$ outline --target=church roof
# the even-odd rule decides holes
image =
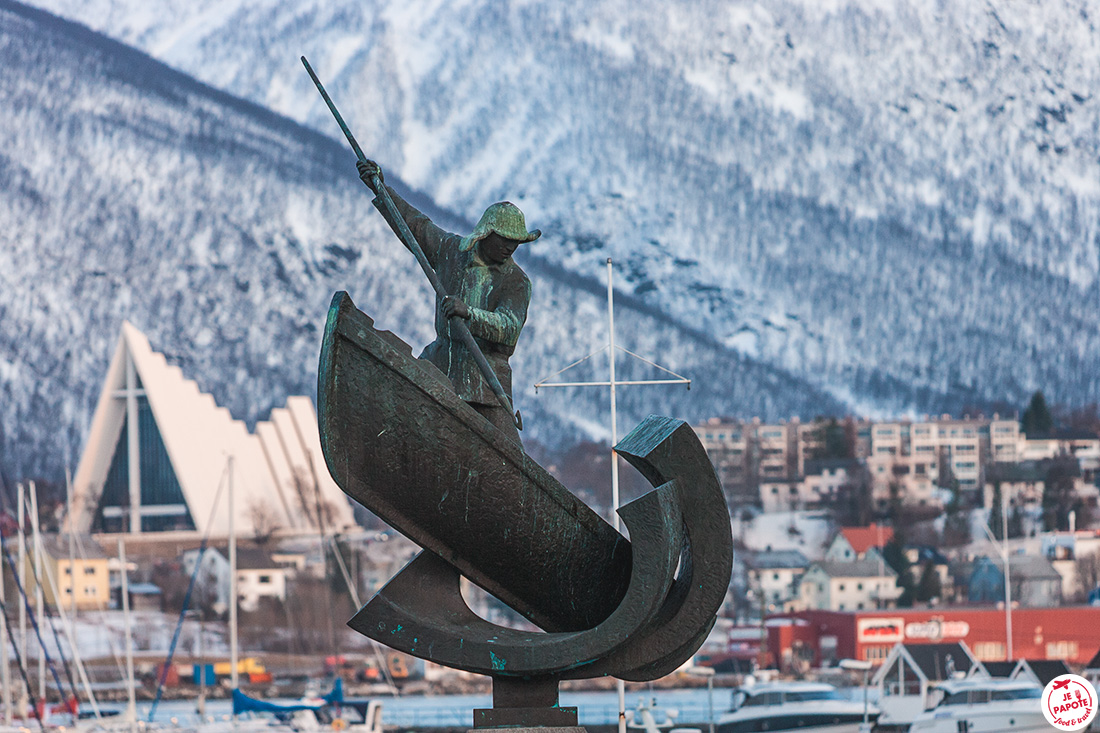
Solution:
[[[235,528],[239,534],[253,534],[275,527],[294,530],[317,530],[318,506],[324,528],[331,531],[354,524],[350,504],[328,473],[322,454],[315,411],[309,397],[291,397],[252,433],[183,373],[152,348],[144,333],[126,321],[108,369],[73,484],[78,512],[75,517],[78,533],[92,530],[116,452],[128,450],[121,438],[127,433],[127,384],[139,384],[176,481],[196,532],[224,537],[228,534],[227,481],[232,480]],[[135,380],[127,377],[132,363]],[[125,510],[130,512],[128,493]]]

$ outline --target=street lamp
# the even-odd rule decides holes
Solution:
[[[868,695],[868,673],[872,666],[871,661],[851,659],[844,659],[839,661],[839,667],[846,670],[863,671],[863,723],[860,729],[861,733],[870,730],[869,724]]]
[[[713,679],[716,673],[715,669],[711,667],[701,666],[692,666],[685,669],[685,673],[691,676],[705,677],[707,681],[708,707],[709,733],[714,733],[715,727],[713,701]]]
[[[987,523],[982,523],[981,527],[985,532],[994,548],[997,549],[1003,560],[1004,579],[1006,645],[1006,661],[1012,661],[1013,655],[1012,609],[1010,577],[1010,560],[1007,539],[1007,499],[1006,494],[1002,493],[1001,511],[1002,515],[1002,536],[1001,547],[998,548],[996,538]]]

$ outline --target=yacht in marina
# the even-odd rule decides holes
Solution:
[[[910,733],[1000,733],[1004,732],[1027,733],[1048,733],[1052,728],[1045,718],[1041,706],[1043,688],[1028,680],[1020,680],[974,677],[965,679],[945,681],[938,684],[931,697],[932,707],[916,715],[909,729]]]
[[[857,733],[864,722],[873,723],[879,715],[878,709],[861,701],[846,700],[833,685],[810,682],[770,682],[745,686],[734,690],[731,710],[720,717],[716,724],[717,733],[741,733],[751,731],[810,731],[814,733]]]

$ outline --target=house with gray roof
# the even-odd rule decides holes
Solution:
[[[749,587],[753,592],[756,599],[762,598],[766,609],[770,612],[783,612],[798,595],[798,582],[810,563],[803,553],[797,550],[766,550],[748,553],[745,562]]]
[[[1031,555],[1011,555],[1009,559],[1009,573],[1012,601],[1023,607],[1050,607],[1062,605],[1062,577],[1046,557]],[[977,604],[995,604],[1004,601],[1004,577],[1003,562],[1000,557],[980,557],[975,560],[955,563],[953,571],[957,584],[967,589],[966,602]]]
[[[866,558],[852,561],[840,561],[826,560],[812,564],[803,576],[799,584],[798,607],[803,610],[817,609],[839,611],[867,610],[895,607],[902,590],[897,585],[897,574],[875,553],[870,553]]]

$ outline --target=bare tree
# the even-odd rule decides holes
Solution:
[[[1100,552],[1095,552],[1077,557],[1075,564],[1082,601],[1100,585]]]
[[[261,500],[257,497],[253,499],[248,508],[253,528],[253,538],[256,544],[262,548],[271,538],[276,530],[280,528],[277,513],[270,503]]]
[[[336,507],[321,495],[320,487],[307,470],[297,468],[293,473],[291,480],[291,486],[298,501],[299,507],[309,522],[318,530],[323,532],[325,528],[333,525],[336,515]]]

